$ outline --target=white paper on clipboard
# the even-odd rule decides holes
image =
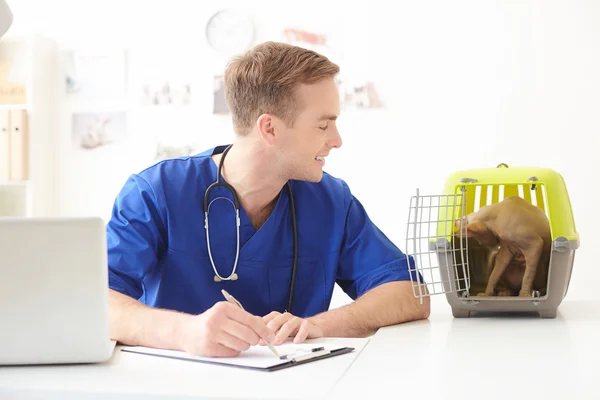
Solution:
[[[348,347],[338,343],[334,344],[330,343],[311,343],[295,344],[291,343],[277,346],[277,350],[281,356],[287,356],[284,360],[276,356],[265,346],[254,346],[235,357],[208,357],[194,356],[181,351],[158,349],[140,346],[126,346],[121,348],[121,351],[142,354],[158,356],[183,360],[204,362],[257,369],[268,369],[288,364],[293,360],[302,361],[306,361],[312,358],[319,358],[343,349],[347,349]]]

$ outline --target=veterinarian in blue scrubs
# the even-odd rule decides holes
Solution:
[[[220,145],[193,156],[162,161],[130,177],[115,200],[112,217],[107,226],[112,337],[120,342],[181,349],[200,355],[232,355],[263,338],[278,344],[290,336],[299,342],[308,337],[364,335],[380,326],[428,317],[429,303],[421,305],[414,295],[409,276],[409,258],[377,228],[345,182],[322,171],[326,155],[343,144],[335,123],[339,112],[339,99],[334,77],[339,68],[321,55],[294,46],[266,43],[230,65],[226,74],[227,100],[231,108],[236,136],[232,145]],[[327,311],[336,282],[355,302],[348,307]],[[239,301],[246,311],[224,302],[223,289]],[[237,233],[235,201],[239,204],[239,245]],[[227,185],[210,188],[218,178]],[[208,204],[208,240],[205,222],[205,210]],[[206,334],[212,325],[223,331]],[[286,110],[297,109],[295,116],[286,114]],[[376,172],[377,166],[366,166]]]

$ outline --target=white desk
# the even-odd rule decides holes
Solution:
[[[552,398],[599,399],[600,392],[600,302],[562,302],[557,319],[541,319],[537,317],[503,317],[454,319],[444,299],[434,296],[435,307],[429,320],[383,328],[373,336],[362,351],[288,369],[269,373],[117,352],[108,363],[96,365],[37,367],[0,367],[0,398],[89,399],[223,399],[274,399],[321,398],[345,400],[350,399],[467,399],[471,394],[478,399],[547,399]],[[359,349],[364,342],[358,339],[355,344]]]
[[[318,339],[319,342],[342,342],[346,345],[354,346],[358,349],[354,352],[282,370],[270,372],[258,371],[136,354],[119,351],[119,346],[110,361],[102,364],[88,365],[0,367],[0,399],[107,399],[223,399],[296,399],[321,398],[329,392],[355,359],[369,339]]]
[[[330,394],[331,399],[451,399],[464,400],[469,398],[510,400],[515,399],[600,399],[600,302],[574,302],[564,301],[559,308],[557,319],[542,319],[534,317],[504,317],[453,319],[449,308],[435,307],[429,320],[380,329],[357,360]]]

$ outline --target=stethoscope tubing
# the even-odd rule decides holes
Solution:
[[[219,164],[216,181],[207,188],[204,198],[204,213],[205,215],[204,222],[208,252],[212,267],[215,274],[213,279],[216,282],[231,280],[236,280],[239,278],[236,272],[239,258],[240,246],[240,209],[238,196],[234,188],[226,182],[221,180],[221,173],[224,160],[227,153],[233,145],[229,145],[224,151],[221,157]],[[237,239],[236,256],[232,271],[229,276],[225,277],[221,276],[218,272],[212,256],[210,241],[208,216],[210,207],[214,201],[222,198],[231,202],[234,208],[236,215],[236,235]],[[288,306],[285,311],[291,313],[292,311],[292,303],[296,278],[298,254],[298,244],[297,225],[294,201],[290,182],[288,180],[287,184],[290,200],[290,204],[292,219],[294,242],[294,259],[290,284]],[[210,192],[218,187],[224,187],[232,193],[233,201],[225,197],[218,197],[208,202]]]

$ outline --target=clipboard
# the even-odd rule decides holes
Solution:
[[[140,346],[125,346],[121,348],[121,352],[126,352],[196,362],[239,368],[271,372],[289,368],[325,359],[353,352],[355,347],[318,344],[304,344],[302,345],[285,345],[279,346],[278,351],[285,354],[278,358],[272,354],[266,346],[255,346],[236,357],[208,357],[194,356],[184,352],[180,351],[157,349]]]

